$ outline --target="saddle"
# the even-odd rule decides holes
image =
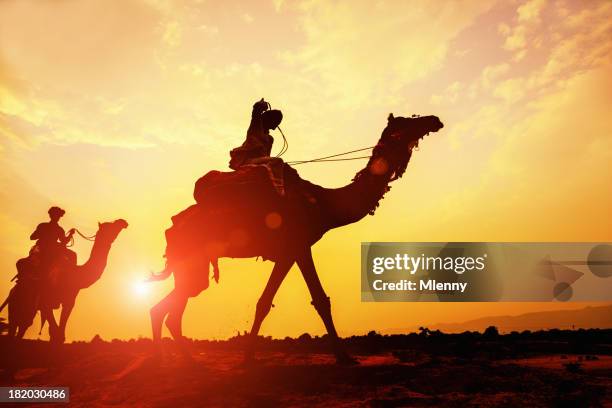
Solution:
[[[228,172],[223,172],[214,170],[209,172],[196,181],[193,195],[196,202],[209,208],[213,207],[217,202],[216,198],[222,198],[223,202],[234,201],[244,199],[255,194],[261,194],[267,192],[275,193],[268,171],[264,165],[247,165],[241,167],[237,170]]]
[[[67,268],[77,263],[77,256],[75,252],[65,247],[58,245],[57,248],[52,248],[49,253],[42,252],[38,245],[34,245],[30,251],[28,257],[20,259],[16,264],[17,270],[17,274],[12,280],[18,284],[50,292],[47,297],[52,307],[55,308],[59,306],[59,301],[54,294],[58,291],[62,289],[59,285]]]
[[[222,249],[211,247],[222,241],[240,241],[241,234],[236,228],[244,230],[256,230],[258,224],[264,225],[262,220],[272,211],[282,212],[289,198],[297,194],[302,194],[299,185],[304,182],[295,170],[282,162],[286,192],[284,196],[280,195],[265,165],[245,165],[234,171],[223,172],[214,170],[209,172],[196,181],[193,195],[196,203],[172,217],[172,225],[165,233],[167,246],[165,253],[167,264],[172,267],[175,260],[183,260],[197,255],[215,262],[215,253],[223,253]],[[265,239],[264,235],[257,238]]]

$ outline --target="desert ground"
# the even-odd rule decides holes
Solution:
[[[483,334],[472,332],[450,335],[423,329],[418,333],[384,336],[374,332],[342,340],[360,364],[352,366],[338,366],[327,352],[327,339],[305,335],[297,339],[276,340],[260,337],[256,364],[241,365],[245,335],[222,341],[190,341],[191,360],[183,358],[172,341],[165,339],[161,356],[154,357],[152,343],[149,339],[105,341],[98,337],[89,342],[77,342],[56,346],[40,341],[28,340],[15,344],[5,337],[0,338],[3,385],[34,386],[70,386],[70,406],[104,407],[109,406],[178,407],[186,406],[253,407],[289,406],[391,407],[398,406],[560,406],[612,406],[612,330],[593,330],[526,332],[501,335],[492,327]]]

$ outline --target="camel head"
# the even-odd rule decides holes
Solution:
[[[400,148],[405,147],[411,149],[418,146],[419,140],[431,132],[436,132],[444,126],[438,117],[433,115],[427,116],[396,117],[391,113],[388,118],[388,123],[383,133],[385,143],[393,144]]]
[[[444,126],[437,116],[427,116],[395,117],[392,113],[388,117],[388,123],[382,134],[381,138],[377,146],[374,148],[373,155],[366,168],[358,173],[354,179],[355,181],[365,174],[372,174],[378,176],[385,175],[392,181],[402,177],[412,154],[412,150],[417,147],[420,140],[431,132],[436,132]]]
[[[98,231],[96,234],[96,240],[102,240],[105,242],[111,243],[114,242],[120,232],[124,229],[128,227],[127,221],[123,219],[118,219],[112,222],[98,223]]]

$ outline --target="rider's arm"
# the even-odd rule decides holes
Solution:
[[[58,235],[59,235],[58,239],[60,243],[60,244],[65,245],[69,242],[72,237],[74,233],[74,229],[71,229],[68,234],[66,234],[63,228],[59,226]]]
[[[35,231],[31,234],[30,239],[33,240],[38,240],[40,237],[40,229],[43,224],[39,224],[36,228]]]

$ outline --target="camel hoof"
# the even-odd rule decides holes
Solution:
[[[59,328],[55,328],[51,325],[49,328],[49,342],[56,345],[65,343],[65,335]]]
[[[52,345],[57,346],[61,345],[65,343],[65,339],[59,336],[57,337],[50,337],[49,342]]]

